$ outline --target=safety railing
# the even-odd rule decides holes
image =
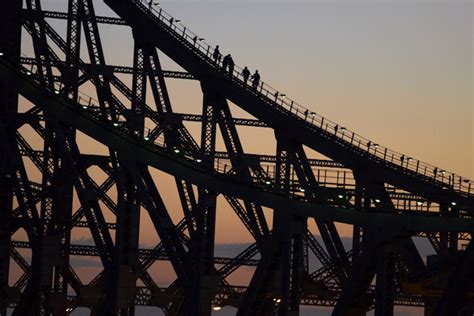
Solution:
[[[325,187],[341,188],[350,189],[355,189],[355,180],[351,171],[345,170],[331,169],[327,169],[317,168],[311,167],[314,177],[317,183]],[[261,164],[262,169],[269,178],[275,179],[276,175],[276,164]],[[290,181],[294,187],[302,188],[299,181],[295,170],[291,167],[290,176]]]
[[[164,28],[173,36],[197,53],[209,66],[220,70],[227,74],[231,80],[258,96],[262,100],[285,114],[291,114],[306,123],[306,127],[319,133],[323,130],[325,137],[335,137],[341,140],[340,144],[360,153],[364,153],[376,160],[383,162],[390,168],[403,171],[457,192],[470,195],[474,195],[474,187],[471,180],[403,154],[382,146],[308,109],[292,100],[283,93],[260,80],[256,86],[247,83],[249,78],[244,78],[243,69],[236,64],[230,71],[222,68],[222,62],[217,60],[213,56],[215,47],[209,44],[201,37],[187,28],[180,19],[175,18],[152,1],[146,0],[130,0],[146,13],[151,12],[156,20],[162,23]]]

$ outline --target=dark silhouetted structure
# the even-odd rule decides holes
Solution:
[[[236,306],[238,315],[297,315],[301,305],[333,307],[333,315],[364,315],[372,309],[376,315],[393,315],[395,305],[423,307],[427,315],[466,315],[473,312],[473,232],[474,191],[470,180],[380,146],[317,114],[307,117],[308,110],[262,82],[256,70],[251,87],[247,86],[250,70],[237,68],[231,77],[218,67],[220,51],[198,39],[157,5],[131,0],[104,0],[118,17],[95,16],[93,0],[69,0],[67,12],[42,11],[40,0],[16,0],[2,1],[0,24],[0,315],[67,315],[81,306],[89,309],[92,315],[134,315],[136,306],[155,306],[168,315],[208,315],[224,306]],[[228,205],[254,242],[241,246],[236,256],[224,257],[216,255],[216,212],[221,211],[221,202]],[[129,26],[133,34],[133,66],[107,65],[98,24]],[[168,80],[200,80],[203,95],[201,115],[174,112],[167,89]],[[275,134],[276,155],[246,153],[238,131],[245,126],[270,130]],[[173,220],[178,213],[170,213],[161,190],[160,176],[152,169],[158,169],[174,178],[181,219]],[[159,261],[167,261],[177,277],[169,286],[158,282],[151,267]],[[229,276],[241,267],[253,268],[249,286],[232,285]],[[96,257],[97,275],[87,282],[81,273],[84,257]],[[109,148],[101,154],[91,154],[81,141],[84,134]],[[146,222],[158,237],[154,247],[140,247]],[[162,70],[158,50],[172,59],[186,71]],[[255,120],[232,117],[229,101],[252,115]],[[183,121],[200,122],[200,139],[197,143]],[[353,241],[345,242],[336,223],[343,223],[352,228]],[[415,239],[431,245],[433,254],[424,260]],[[312,149],[327,159],[309,159],[305,150]],[[216,150],[216,139],[222,139],[225,150]],[[272,211],[272,224],[264,212],[264,207]],[[51,19],[62,19],[67,23],[51,23]],[[22,50],[22,43],[34,42]]]

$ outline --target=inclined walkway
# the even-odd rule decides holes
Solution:
[[[357,169],[363,166],[374,174],[378,179],[423,196],[430,200],[458,207],[474,208],[474,186],[469,179],[386,148],[359,135],[332,121],[306,109],[272,87],[261,81],[255,89],[251,84],[251,79],[245,84],[242,72],[242,68],[236,65],[232,74],[222,70],[222,66],[213,59],[214,48],[190,30],[180,21],[149,1],[141,0],[104,0],[108,5],[129,25],[148,39],[197,79],[206,82],[219,91],[225,96],[251,114],[275,129],[291,126],[292,136],[302,143],[348,167]]]

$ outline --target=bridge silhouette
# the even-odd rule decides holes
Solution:
[[[153,2],[136,0],[104,0],[118,17],[96,16],[93,0],[68,0],[68,12],[43,11],[40,0],[26,0],[26,7],[18,0],[2,4],[0,46],[0,147],[0,315],[68,315],[79,307],[89,308],[92,315],[134,315],[136,306],[159,306],[166,315],[209,315],[227,305],[237,308],[237,315],[297,315],[301,305],[333,307],[333,315],[364,315],[372,309],[376,315],[393,315],[395,305],[423,307],[426,315],[473,314],[472,269],[474,254],[471,236],[474,226],[470,213],[474,210],[474,188],[472,180],[386,148],[304,107],[262,81],[248,81],[239,65],[227,71],[215,56],[215,48]],[[218,257],[214,255],[218,195],[224,198],[255,241],[235,257]],[[133,66],[107,65],[98,24],[125,25],[132,29],[134,45]],[[174,112],[166,84],[168,79],[197,80],[201,84],[203,99],[201,115]],[[245,154],[237,126],[250,126],[274,130],[277,155]],[[174,178],[183,214],[181,221],[174,223],[150,168],[161,170]],[[84,283],[71,263],[71,256],[97,256],[102,269],[89,283]],[[140,248],[140,213],[147,213],[160,240],[154,249]],[[177,279],[163,288],[148,270],[157,261],[170,262]],[[76,138],[78,131],[108,147],[108,155],[82,154]],[[255,269],[248,286],[232,285],[227,278],[239,268],[247,266]],[[346,249],[335,223],[351,224],[353,231],[352,249]],[[72,242],[72,230],[85,227],[93,237],[93,246]],[[424,260],[412,237],[426,238],[436,253]],[[158,52],[165,54],[186,71],[162,70]],[[254,119],[234,118],[230,110],[229,101],[252,115]],[[200,122],[201,137],[197,141],[183,122]],[[23,132],[24,125],[32,129],[41,139],[41,150]],[[27,54],[22,45],[22,31],[32,39],[33,53]],[[314,150],[329,159],[309,159],[304,147]],[[66,20],[66,30],[50,23],[47,19]],[[90,168],[99,168],[107,177],[99,181]],[[216,151],[216,137],[222,137],[226,150]],[[32,105],[25,112],[19,104],[19,95]],[[316,236],[308,227],[309,220],[315,223],[320,234]],[[93,97],[84,92],[86,83],[95,88]],[[22,271],[12,284],[13,265]],[[81,41],[85,41],[88,62],[81,53]],[[14,238],[21,229],[27,234],[23,241]],[[124,73],[133,76],[130,84],[119,77]],[[262,209],[272,208],[272,224]],[[309,263],[312,257],[318,262],[318,269]]]

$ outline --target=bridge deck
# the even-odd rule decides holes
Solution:
[[[309,111],[288,98],[275,96],[276,90],[265,84],[260,84],[256,90],[244,83],[240,68],[236,66],[233,75],[224,72],[212,57],[213,47],[200,41],[198,36],[185,27],[181,22],[177,23],[173,17],[161,9],[156,9],[144,1],[116,0],[104,0],[129,26],[153,43],[193,76],[219,91],[230,100],[269,126],[277,130],[284,130],[288,137],[292,138],[305,145],[348,167],[361,170],[369,170],[377,180],[389,183],[395,186],[423,196],[427,199],[441,203],[456,205],[460,208],[474,209],[474,189],[470,180],[383,147],[327,119]]]
[[[64,122],[112,148],[125,154],[129,154],[139,161],[168,173],[196,184],[224,194],[231,193],[236,197],[257,202],[264,206],[276,209],[284,209],[297,215],[305,217],[312,217],[327,221],[331,221],[357,225],[369,225],[383,227],[388,223],[395,230],[407,232],[438,232],[449,231],[468,232],[473,230],[474,224],[469,218],[442,217],[437,214],[430,214],[426,212],[414,212],[398,214],[381,212],[374,209],[370,212],[358,211],[342,201],[327,201],[328,204],[323,205],[308,201],[302,196],[293,194],[285,195],[275,187],[259,178],[250,183],[240,180],[224,165],[218,165],[213,169],[204,166],[193,158],[185,156],[181,153],[176,153],[173,148],[168,148],[161,144],[147,141],[122,126],[115,126],[110,122],[105,122],[64,95],[58,94],[57,90],[50,90],[37,84],[27,69],[17,70],[3,57],[0,61],[0,79],[15,85],[23,96],[36,104],[42,105],[45,112],[52,117]]]

